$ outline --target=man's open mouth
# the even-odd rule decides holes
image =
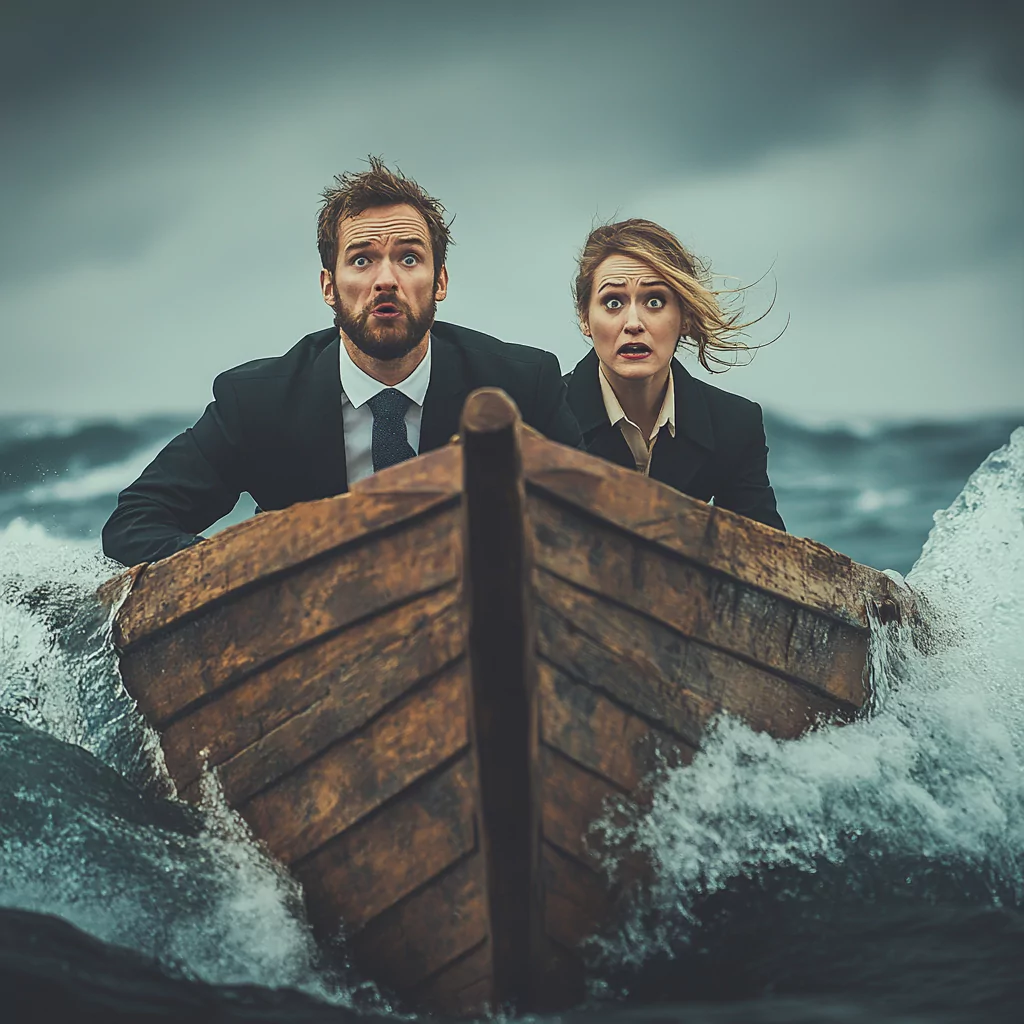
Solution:
[[[616,354],[622,357],[632,359],[638,359],[646,357],[652,354],[651,347],[639,342],[635,342],[622,345]]]
[[[373,307],[372,314],[375,317],[381,319],[393,319],[403,314],[400,307],[394,303],[384,302]]]

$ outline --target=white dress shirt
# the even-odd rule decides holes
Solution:
[[[668,378],[666,393],[650,438],[645,438],[641,429],[627,417],[603,371],[603,367],[599,367],[599,379],[603,401],[610,423],[618,426],[632,453],[637,470],[645,476],[649,476],[653,448],[661,429],[665,427],[673,438],[675,435],[675,408],[674,381],[671,366]]]
[[[389,387],[368,375],[353,362],[342,339],[340,346],[340,379],[342,394],[342,411],[348,486],[373,474],[372,453],[373,414],[367,402],[376,395]],[[418,455],[423,405],[429,383],[431,362],[431,345],[429,337],[426,354],[411,374],[403,381],[393,386],[412,400],[405,417],[409,444]]]

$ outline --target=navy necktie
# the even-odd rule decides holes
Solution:
[[[405,416],[412,400],[396,388],[386,388],[367,402],[373,414],[372,441],[372,460],[374,473],[378,471],[412,458],[416,455],[408,440]]]

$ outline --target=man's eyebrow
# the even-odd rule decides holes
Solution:
[[[366,240],[349,243],[345,248],[346,253],[375,246],[377,242],[373,240]],[[396,240],[396,244],[400,246],[415,245],[426,248],[427,244],[422,238],[411,236]]]

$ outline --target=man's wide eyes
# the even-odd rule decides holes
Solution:
[[[409,266],[414,266],[419,262],[418,257],[411,253],[404,256],[402,261],[404,265]]]
[[[358,267],[362,267],[368,265],[369,261],[368,257],[359,255],[355,257],[352,261],[352,265]]]

